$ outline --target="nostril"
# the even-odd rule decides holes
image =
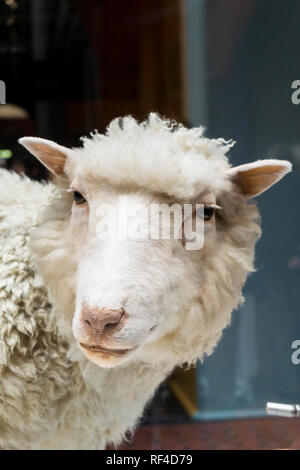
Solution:
[[[109,318],[107,318],[107,322],[104,326],[104,329],[107,331],[116,329],[120,324],[122,319],[125,314],[125,312],[123,309],[119,311],[112,311],[112,312]]]
[[[113,320],[109,320],[111,321],[107,323],[103,326],[107,329],[110,329],[115,327],[120,324],[121,317],[120,318]]]
[[[85,323],[89,326],[91,326],[91,325],[90,321],[86,320],[85,319]]]
[[[120,322],[118,321],[117,321],[113,323],[107,323],[105,326],[105,328],[110,328],[115,326]]]

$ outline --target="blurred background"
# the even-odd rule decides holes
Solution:
[[[233,317],[232,325],[225,333],[213,356],[189,371],[179,370],[160,389],[144,416],[144,425],[125,448],[165,449],[236,448],[300,448],[300,421],[265,417],[266,401],[300,402],[300,366],[292,363],[292,342],[300,338],[300,235],[299,210],[300,130],[299,126],[300,106],[292,102],[292,82],[300,78],[300,0],[109,0],[0,0],[0,79],[6,83],[6,104],[0,104],[0,165],[39,180],[48,178],[46,170],[17,144],[17,139],[26,134],[52,139],[66,146],[79,146],[79,137],[96,128],[102,132],[113,117],[129,114],[143,120],[151,110],[191,126],[205,125],[207,137],[232,138],[238,142],[230,154],[233,165],[268,157],[288,159],[294,164],[294,173],[261,197],[258,202],[263,218],[263,236],[257,247],[256,273],[249,278],[245,290],[245,304]]]

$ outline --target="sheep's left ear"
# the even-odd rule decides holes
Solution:
[[[240,192],[247,198],[252,198],[262,193],[276,183],[286,174],[292,170],[292,166],[290,162],[284,160],[268,159],[266,160],[259,160],[255,162],[234,167],[227,172],[227,176],[236,184]]]
[[[57,176],[64,176],[64,168],[67,156],[73,151],[56,143],[45,139],[33,137],[24,137],[17,140],[21,144],[30,152],[52,173]]]

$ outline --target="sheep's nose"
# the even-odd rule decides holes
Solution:
[[[122,323],[125,313],[124,309],[113,309],[109,310],[104,308],[100,309],[96,307],[90,307],[85,304],[81,311],[81,319],[84,325],[85,330],[91,335],[96,336],[115,332]]]

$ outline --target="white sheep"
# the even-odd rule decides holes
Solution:
[[[54,182],[40,184],[1,169],[0,176],[1,199],[0,206],[0,448],[26,448],[78,449],[105,448],[108,443],[119,444],[128,430],[133,431],[146,405],[159,385],[177,364],[192,363],[212,352],[224,328],[229,324],[232,310],[242,301],[241,289],[249,272],[253,270],[254,246],[260,233],[258,212],[254,203],[248,201],[275,183],[292,169],[289,161],[265,160],[231,168],[226,153],[234,143],[202,137],[202,128],[188,129],[150,113],[149,120],[140,124],[131,117],[113,120],[104,136],[95,132],[90,138],[83,138],[83,148],[70,149],[40,138],[24,137],[19,141],[57,177]],[[147,226],[145,213],[135,207],[169,207],[174,204],[198,203],[204,205],[204,213],[193,212],[189,222],[201,219],[204,230],[204,245],[202,249],[186,249],[187,238],[152,239],[100,237],[103,219],[102,206],[115,208],[115,214],[137,226]],[[134,211],[124,213],[125,202]],[[171,219],[174,227],[176,216]]]

